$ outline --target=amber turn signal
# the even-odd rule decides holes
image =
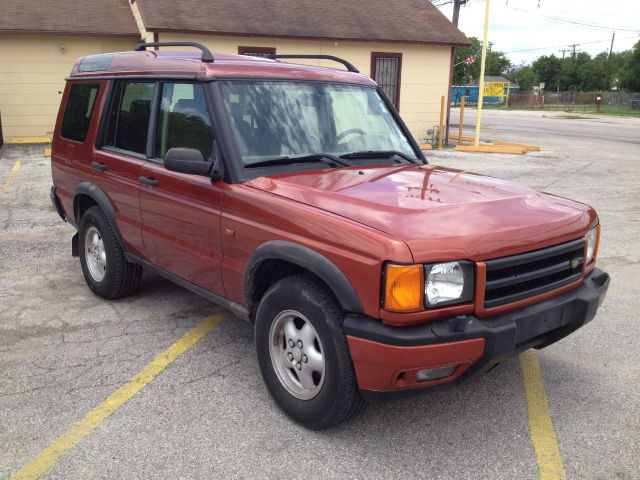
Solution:
[[[421,310],[423,306],[424,282],[424,269],[422,265],[396,265],[390,264],[386,266],[385,276],[384,301],[384,309],[389,311],[400,312],[408,312]]]

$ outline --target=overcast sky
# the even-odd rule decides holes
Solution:
[[[562,57],[561,49],[568,49],[570,44],[577,43],[576,50],[596,54],[609,49],[613,30],[583,26],[546,18],[542,15],[560,18],[566,20],[615,28],[616,32],[614,51],[630,49],[640,38],[640,0],[539,0],[492,0],[490,10],[490,23],[488,41],[493,43],[493,48],[506,52],[513,63],[518,64],[522,61],[529,62],[542,55],[555,54]],[[485,0],[470,0],[466,6],[461,7],[459,27],[467,36],[475,36],[482,40],[485,5]],[[439,8],[450,19],[453,9],[451,3]],[[434,0],[436,6],[449,0]],[[535,48],[538,50],[519,52],[514,51]]]

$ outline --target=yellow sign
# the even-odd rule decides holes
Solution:
[[[508,85],[508,82],[484,82],[483,95],[485,97],[503,97],[505,94],[505,89]]]

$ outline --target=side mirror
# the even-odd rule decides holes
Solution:
[[[164,165],[167,170],[188,174],[209,175],[212,167],[211,163],[206,162],[201,152],[197,149],[185,148],[170,148],[167,152],[164,162]]]

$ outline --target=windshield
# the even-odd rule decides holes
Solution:
[[[382,99],[374,88],[360,86],[313,82],[267,81],[243,81],[221,81],[224,101],[231,118],[233,128],[244,166],[286,157],[303,162],[305,156],[323,154],[337,156],[357,152],[384,151],[397,152],[413,159],[417,158],[411,145]]]

